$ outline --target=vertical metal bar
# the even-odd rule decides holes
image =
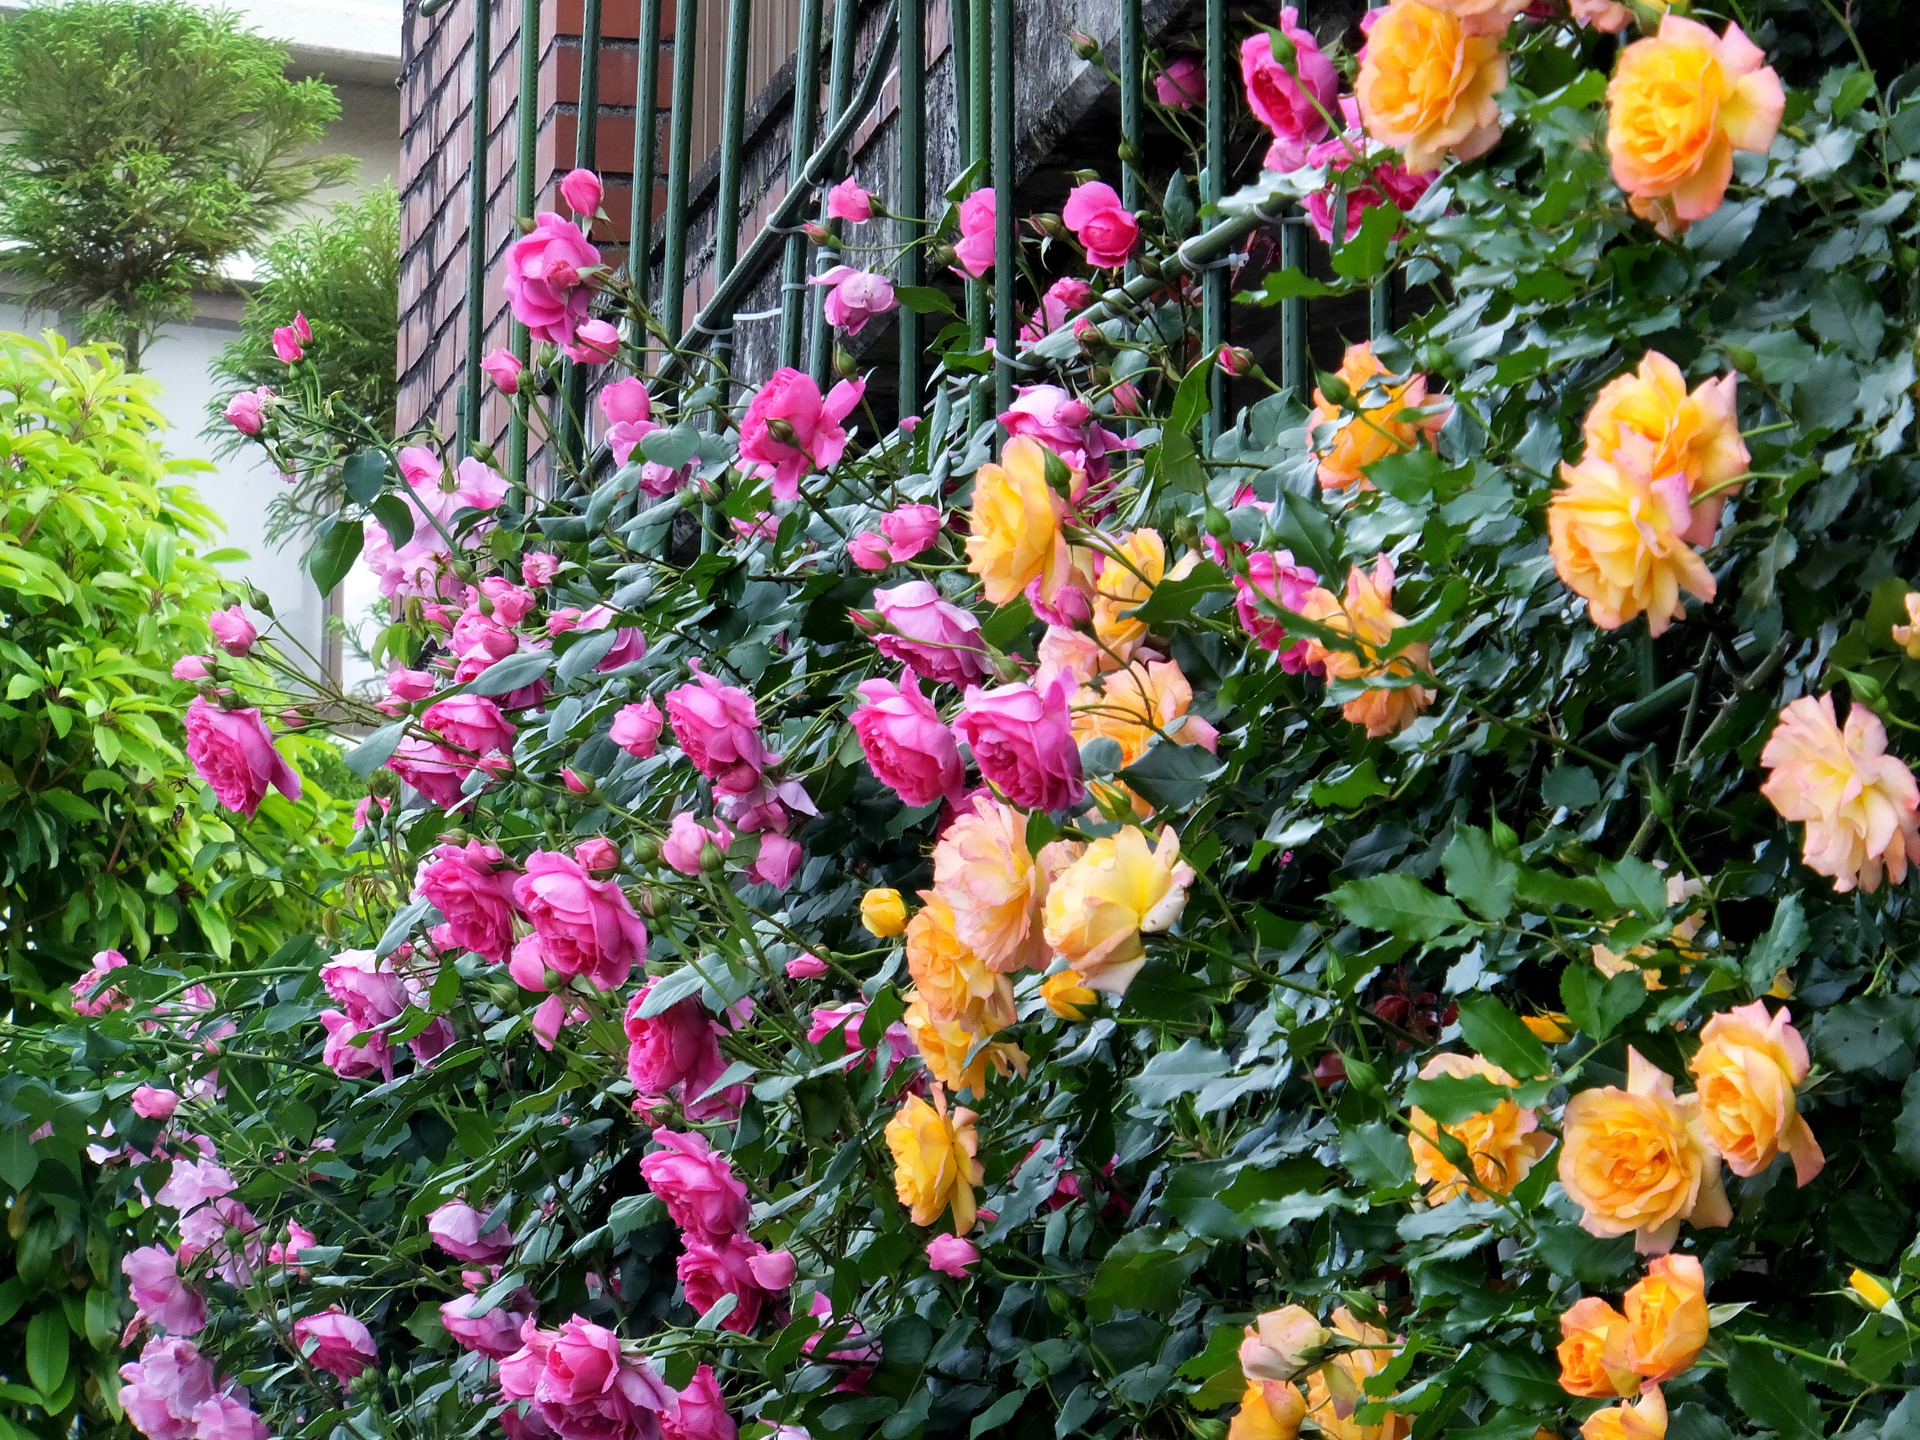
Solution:
[[[1012,360],[1017,350],[1016,301],[1016,264],[1014,186],[1014,117],[1013,0],[992,0],[991,23],[992,60],[991,119],[992,141],[992,176],[997,199],[995,234],[994,319],[996,358],[994,367],[996,412],[1003,413],[1012,406]]]
[[[747,78],[747,59],[753,0],[729,0],[725,61],[725,89],[715,202],[715,256],[712,273],[717,281],[731,272],[738,257],[741,218],[739,204]],[[726,335],[715,338],[712,372],[716,383],[722,387],[719,405],[724,411],[731,393],[726,377],[733,353],[733,336],[730,328]]]
[[[1227,160],[1225,109],[1226,86],[1226,31],[1225,0],[1207,0],[1205,14],[1205,43],[1207,79],[1206,108],[1206,163],[1203,202],[1217,207],[1223,193]],[[1213,267],[1203,277],[1202,341],[1204,354],[1214,355],[1225,341],[1227,329],[1227,271]],[[1210,408],[1203,425],[1203,436],[1209,446],[1218,435],[1225,401],[1225,375],[1217,365],[1211,375]]]
[[[1121,149],[1121,202],[1126,209],[1137,212],[1141,205],[1141,186],[1137,167],[1142,133],[1144,74],[1142,0],[1122,0],[1120,8],[1119,53]],[[1137,265],[1129,264],[1129,279],[1137,270]]]
[[[487,261],[488,145],[491,127],[490,101],[492,0],[476,0],[473,11],[472,140],[466,310],[467,327],[460,430],[463,451],[481,438],[482,373],[480,369],[485,331],[484,295]]]
[[[665,251],[662,272],[662,323],[666,333],[677,341],[684,328],[684,294],[687,278],[687,221],[697,24],[699,0],[676,0],[674,39],[674,82],[671,106],[671,140],[665,218]]]
[[[1281,339],[1281,384],[1291,390],[1295,400],[1305,403],[1310,387],[1310,368],[1307,303],[1302,297],[1282,301],[1280,307]],[[1304,271],[1307,253],[1305,216],[1296,213],[1283,221],[1280,239],[1280,258],[1282,267]]]
[[[598,116],[598,68],[602,18],[602,0],[584,0],[577,99],[575,168],[595,169]],[[587,374],[585,368],[570,360],[563,363],[559,423],[557,429],[561,459],[578,466],[585,454],[585,410]]]
[[[516,104],[517,151],[515,161],[515,216],[531,221],[536,189],[537,105],[541,23],[541,0],[522,0],[518,44],[519,77]],[[525,477],[529,443],[523,405],[531,403],[531,398],[516,403],[509,433],[509,477],[519,480]],[[524,369],[531,357],[531,336],[526,326],[517,320],[512,323],[512,349]]]
[[[922,254],[916,243],[924,228],[921,223],[925,202],[924,108],[925,104],[925,39],[923,7],[914,0],[904,0],[898,9],[899,37],[898,62],[899,88],[898,130],[899,162],[896,189],[899,210],[904,217],[897,223],[896,238],[903,247],[896,272],[903,287],[923,284]],[[897,313],[899,414],[903,417],[918,413],[922,397],[920,314],[903,306]]]
[[[805,167],[816,143],[819,92],[820,40],[824,10],[823,0],[802,0],[796,48],[794,96],[790,124],[789,191],[801,184]],[[804,234],[788,235],[783,256],[780,329],[780,365],[798,369],[804,356],[809,244]]]
[[[1393,296],[1394,272],[1390,269],[1374,283],[1369,295],[1370,321],[1370,331],[1372,339],[1377,341],[1387,336],[1393,330]]]
[[[858,0],[835,0],[834,21],[829,62],[827,113],[830,122],[838,121],[851,102],[853,54],[858,38]],[[815,288],[810,299],[811,328],[809,352],[809,369],[816,382],[824,388],[828,382],[833,348],[832,333],[824,314],[825,289]],[[835,234],[841,233],[840,222],[829,222],[826,211],[827,201],[823,195],[819,213],[820,224]],[[832,258],[823,252],[823,259]]]
[[[970,0],[948,0],[950,68],[952,77],[956,125],[957,159],[962,171],[979,158],[972,150],[973,132],[971,109],[971,79],[972,73]]]
[[[636,88],[633,175],[631,190],[628,270],[635,294],[643,308],[651,302],[651,253],[654,181],[657,169],[657,141],[658,75],[662,0],[641,0],[638,69]]]
[[[991,0],[969,0],[969,96],[970,158],[973,163],[986,162],[982,180],[991,184]],[[972,349],[984,349],[989,325],[989,295],[985,281],[972,281],[967,286],[968,316]],[[987,418],[985,390],[974,390],[971,407],[973,424],[980,424]],[[1003,207],[1010,215],[1013,203],[1011,194],[995,196],[997,215]]]

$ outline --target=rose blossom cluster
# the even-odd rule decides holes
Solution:
[[[336,1007],[321,1011],[317,1019],[327,1032],[322,1061],[342,1076],[363,1077],[377,1072],[390,1081],[394,1074],[393,1048],[385,1033],[411,1007],[417,1012],[428,1009],[427,986],[418,975],[398,973],[389,958],[376,957],[371,950],[342,951],[320,969],[321,982]],[[455,1037],[450,1021],[439,1016],[405,1043],[419,1063],[429,1063],[452,1044]]]
[[[796,1261],[788,1251],[770,1251],[745,1233],[749,1214],[748,1194],[726,1158],[697,1133],[655,1129],[652,1139],[659,1147],[641,1159],[641,1176],[682,1232],[677,1272],[689,1305],[703,1316],[726,1297],[734,1299],[730,1312],[719,1322],[722,1328],[741,1334],[752,1334],[766,1306],[778,1305],[796,1278]]]
[[[189,1339],[174,1337],[156,1337],[145,1345],[138,1360],[122,1366],[119,1402],[130,1424],[149,1440],[267,1440],[267,1427],[250,1406],[247,1390],[217,1376],[212,1364]]]

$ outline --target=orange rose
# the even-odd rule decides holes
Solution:
[[[1374,355],[1369,342],[1348,346],[1336,376],[1351,390],[1357,414],[1326,398],[1321,388],[1314,391],[1314,413],[1307,423],[1308,445],[1319,458],[1318,478],[1323,489],[1374,488],[1364,475],[1365,467],[1386,457],[1416,448],[1423,436],[1430,440],[1446,422],[1447,402],[1429,402],[1426,376],[1411,375],[1397,385],[1381,385],[1377,378],[1391,373]],[[1366,403],[1370,392],[1378,403]]]
[[[1399,0],[1375,20],[1363,52],[1354,93],[1365,129],[1375,140],[1401,150],[1410,172],[1437,170],[1448,153],[1468,160],[1489,150],[1501,135],[1498,96],[1507,83],[1507,60],[1496,37],[1471,34],[1456,15],[1417,0]]]
[[[1291,1381],[1320,1359],[1320,1353],[1332,1338],[1331,1333],[1304,1307],[1294,1304],[1258,1315],[1255,1325],[1246,1326],[1238,1354],[1243,1374],[1255,1381]]]
[[[1356,565],[1348,574],[1345,602],[1323,587],[1314,587],[1302,602],[1301,613],[1331,630],[1355,639],[1360,654],[1329,648],[1314,640],[1307,640],[1308,663],[1321,666],[1328,680],[1400,678],[1431,670],[1430,648],[1423,642],[1406,645],[1388,660],[1379,658],[1393,631],[1408,622],[1390,607],[1395,574],[1390,558],[1381,555],[1371,575]],[[1437,698],[1433,689],[1415,685],[1371,688],[1343,705],[1342,714],[1350,722],[1364,726],[1370,737],[1393,735],[1410,724]]]
[[[1641,1383],[1626,1356],[1627,1318],[1606,1301],[1596,1296],[1586,1296],[1575,1303],[1559,1318],[1563,1337],[1556,1350],[1562,1369],[1560,1384],[1571,1395],[1596,1398],[1635,1395]]]
[[[1628,1290],[1624,1298],[1625,1355],[1636,1375],[1655,1382],[1672,1380],[1691,1368],[1707,1337],[1710,1322],[1702,1265],[1695,1257],[1663,1255],[1650,1262],[1648,1274]]]
[[[931,1226],[942,1212],[951,1208],[956,1233],[964,1234],[972,1228],[975,1218],[973,1187],[983,1183],[984,1170],[978,1159],[977,1114],[961,1106],[948,1117],[944,1094],[936,1089],[932,1101],[909,1096],[886,1126],[886,1140],[895,1162],[896,1193],[901,1203],[909,1207],[913,1224]]]
[[[1104,674],[1098,686],[1086,683],[1072,696],[1072,732],[1077,743],[1100,737],[1112,738],[1120,747],[1122,767],[1130,765],[1144,755],[1156,734],[1180,745],[1198,745],[1211,752],[1217,748],[1218,731],[1202,717],[1189,714],[1193,690],[1176,660],[1136,662]],[[1130,804],[1135,813],[1145,818],[1153,808],[1127,785],[1117,780],[1096,780],[1089,783],[1095,797],[1103,802],[1118,799]]]
[[[1784,1008],[1770,1016],[1762,1002],[1758,1001],[1712,1017],[1701,1031],[1701,1045],[1688,1066],[1696,1081],[1702,1121],[1709,1140],[1735,1174],[1748,1177],[1760,1174],[1783,1152],[1792,1156],[1799,1185],[1808,1185],[1824,1166],[1823,1152],[1797,1107],[1795,1088],[1806,1079],[1810,1066],[1807,1049]]]
[[[1428,1201],[1435,1206],[1469,1191],[1476,1198],[1510,1193],[1554,1143],[1551,1136],[1539,1131],[1536,1111],[1504,1099],[1490,1112],[1473,1115],[1460,1122],[1441,1126],[1417,1106],[1410,1110],[1408,1143],[1415,1163],[1416,1180],[1429,1186]],[[1516,1083],[1511,1075],[1477,1055],[1443,1054],[1434,1057],[1420,1070],[1420,1078],[1481,1076],[1505,1087]],[[1461,1173],[1427,1137],[1441,1131],[1461,1141],[1471,1159],[1475,1176],[1471,1179]]]
[[[1634,1404],[1611,1407],[1594,1413],[1584,1423],[1581,1430],[1582,1440],[1663,1440],[1667,1432],[1667,1411],[1663,1396],[1658,1386],[1649,1384],[1645,1387],[1642,1398]]]
[[[975,474],[969,536],[965,543],[969,570],[981,579],[987,600],[1002,606],[1021,594],[1032,580],[1040,579],[1043,600],[1053,600],[1071,569],[1071,555],[1062,527],[1065,503],[1046,483],[1044,447],[1027,435],[1008,440],[1000,464],[982,464]]]
[[[1607,145],[1615,180],[1629,196],[1636,215],[1655,220],[1662,234],[1672,235],[1714,212],[1723,201],[1735,150],[1763,153],[1769,149],[1781,121],[1786,97],[1779,78],[1737,24],[1729,23],[1723,36],[1692,20],[1668,14],[1654,37],[1635,42],[1622,52],[1610,85]]]
[[[1041,996],[1052,1013],[1059,1018],[1072,1022],[1084,1021],[1098,1003],[1098,993],[1086,986],[1078,973],[1069,968],[1045,977],[1040,986]]]
[[[1588,455],[1611,460],[1628,436],[1639,436],[1654,447],[1649,472],[1661,478],[1678,473],[1686,475],[1692,502],[1692,520],[1681,538],[1702,548],[1713,543],[1725,502],[1737,487],[1732,484],[1748,472],[1750,456],[1740,433],[1735,406],[1736,374],[1706,380],[1689,393],[1679,366],[1657,351],[1648,351],[1635,372],[1615,378],[1602,388],[1583,425]]]
[[[1424,0],[1430,7],[1448,12],[1457,18],[1468,35],[1503,37],[1515,17],[1526,8],[1530,0]]]
[[[1306,1413],[1306,1400],[1293,1384],[1249,1382],[1238,1411],[1229,1423],[1228,1440],[1297,1440]]]
[[[988,1033],[1014,1021],[1011,985],[1004,975],[994,973],[955,933],[954,913],[946,899],[935,890],[922,892],[923,906],[906,927],[907,966],[923,999],[935,1013],[947,1019],[979,1015],[984,1021],[974,1020],[974,1027]]]
[[[1696,1096],[1675,1098],[1671,1078],[1629,1046],[1628,1088],[1598,1087],[1576,1093],[1565,1106],[1558,1176],[1569,1197],[1583,1208],[1582,1227],[1603,1239],[1634,1232],[1636,1247],[1643,1254],[1666,1254],[1672,1247],[1683,1219],[1698,1228],[1724,1226],[1732,1219],[1715,1155],[1704,1139]]]
[[[1906,764],[1886,753],[1886,732],[1879,718],[1856,701],[1842,731],[1830,696],[1803,696],[1785,706],[1759,760],[1771,773],[1760,789],[1783,819],[1806,823],[1802,860],[1817,873],[1833,878],[1836,892],[1877,890],[1884,872],[1897,884],[1904,880],[1910,862],[1920,858],[1920,788]]]
[[[1602,628],[1616,629],[1645,612],[1651,635],[1658,636],[1685,613],[1681,590],[1711,602],[1716,592],[1714,576],[1686,539],[1694,521],[1689,488],[1683,473],[1653,478],[1651,444],[1639,436],[1628,436],[1611,459],[1590,454],[1578,465],[1561,465],[1564,487],[1554,494],[1548,509],[1550,552],[1562,582],[1587,601],[1591,621]]]
[[[997,1018],[978,1008],[952,1016],[935,1011],[917,990],[909,991],[909,1003],[902,1022],[929,1074],[936,1082],[953,1090],[968,1090],[978,1095],[983,1093],[989,1064],[1003,1079],[1016,1072],[1025,1076],[1028,1060],[1026,1053],[1010,1043],[994,1042],[975,1050],[978,1040],[1002,1028]]]
[[[933,850],[935,891],[947,905],[953,933],[991,971],[1006,973],[1045,966],[1049,954],[1041,932],[1046,880],[1026,846],[1026,816],[982,794],[957,814]]]
[[[1314,1371],[1309,1378],[1306,1398],[1308,1416],[1329,1440],[1401,1440],[1411,1431],[1412,1417],[1389,1410],[1374,1424],[1361,1424],[1354,1419],[1355,1410],[1364,1398],[1365,1380],[1394,1360],[1398,1352],[1390,1346],[1394,1338],[1381,1329],[1359,1322],[1344,1305],[1332,1313],[1332,1328],[1345,1338],[1366,1347],[1344,1351]]]
[[[1094,587],[1092,623],[1095,636],[1105,648],[1124,662],[1147,636],[1148,625],[1129,614],[1151,597],[1153,590],[1167,578],[1182,578],[1197,565],[1199,557],[1189,552],[1168,574],[1165,541],[1155,530],[1141,529],[1132,532],[1115,546],[1119,556],[1095,554],[1098,575]]]

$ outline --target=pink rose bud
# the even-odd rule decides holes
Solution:
[[[130,1095],[131,1108],[142,1118],[164,1120],[172,1118],[181,1100],[180,1095],[175,1091],[142,1084]]]
[[[509,395],[517,394],[523,369],[522,364],[512,351],[505,348],[497,348],[484,356],[480,363],[482,370],[500,391]]]
[[[574,854],[577,861],[586,869],[593,872],[610,871],[616,869],[620,863],[619,851],[610,840],[604,837],[592,837],[581,842],[575,847]]]
[[[591,782],[582,778],[570,767],[564,767],[562,773],[563,780],[567,789],[572,793],[578,795],[584,795],[590,792],[592,788]]]
[[[295,1320],[292,1330],[294,1344],[309,1360],[314,1367],[332,1372],[345,1385],[378,1360],[378,1353],[370,1332],[364,1324],[336,1306],[325,1311]]]
[[[1244,347],[1224,345],[1218,350],[1217,361],[1220,369],[1229,376],[1239,377],[1249,373],[1253,364],[1253,356],[1251,351]]]
[[[821,244],[831,241],[833,237],[830,232],[816,222],[809,221],[803,223],[800,228],[802,233],[812,242],[816,244]]]
[[[785,972],[789,979],[801,980],[818,978],[828,973],[827,963],[811,953],[806,953],[786,963]]]
[[[704,849],[709,843],[724,852],[731,844],[733,837],[727,826],[717,820],[711,828],[702,826],[691,813],[682,811],[672,818],[668,834],[661,847],[661,858],[671,869],[690,878],[701,874]]]
[[[797,1262],[791,1252],[785,1249],[749,1258],[748,1267],[756,1283],[769,1290],[783,1290],[791,1286],[797,1273]]]
[[[311,342],[313,338],[313,333],[309,324],[302,312],[296,311],[293,329],[298,339],[304,342]]]
[[[487,1215],[462,1201],[457,1200],[444,1203],[427,1216],[428,1233],[439,1248],[458,1260],[487,1263],[498,1261],[511,1251],[516,1241],[511,1229],[504,1223],[482,1233]]]
[[[1179,55],[1155,79],[1155,97],[1162,105],[1185,109],[1201,103],[1205,97],[1205,79],[1204,68],[1199,58],[1192,55]]]
[[[939,539],[945,519],[938,508],[923,504],[907,504],[899,507],[882,518],[881,529],[889,541],[891,557],[897,563],[914,558],[930,547]]]
[[[872,196],[859,186],[853,177],[848,177],[831,188],[829,192],[827,212],[830,218],[853,223],[863,223],[873,219]]]
[[[996,215],[996,194],[991,188],[973,192],[962,200],[959,210],[960,239],[954,245],[955,268],[969,278],[982,279],[994,264],[994,238]]]
[[[197,655],[186,655],[175,661],[171,671],[172,677],[177,680],[197,681],[207,678],[210,673],[209,661],[204,657]]]
[[[226,420],[239,432],[248,436],[258,436],[264,427],[266,403],[275,397],[275,392],[265,385],[250,390],[238,392],[229,401],[223,413]]]
[[[893,562],[887,538],[878,532],[866,531],[856,535],[848,542],[847,551],[849,559],[858,567],[867,571],[879,571],[887,568]]]
[[[562,347],[567,355],[577,363],[595,365],[606,363],[617,358],[619,351],[619,333],[610,322],[597,318],[592,318],[583,322],[577,329],[573,343]]]
[[[561,179],[559,186],[561,198],[575,214],[584,218],[593,218],[601,210],[603,195],[602,181],[594,172],[584,169],[575,169]]]
[[[436,678],[427,671],[396,667],[388,673],[387,679],[389,696],[395,700],[406,702],[416,701],[431,696],[437,687]]]
[[[284,363],[289,364],[297,363],[305,357],[299,334],[294,326],[283,326],[275,329],[272,333],[272,344],[277,358]]]
[[[524,554],[521,559],[522,582],[533,589],[543,588],[552,581],[560,564],[558,557],[548,553],[535,551]]]
[[[609,736],[617,746],[639,759],[651,758],[657,751],[659,738],[664,726],[664,715],[649,696],[640,703],[625,706],[615,715]]]
[[[767,833],[762,835],[759,851],[755,860],[746,870],[746,878],[751,883],[771,885],[782,891],[791,884],[803,858],[803,849],[798,843],[779,834]]]
[[[970,1240],[956,1235],[940,1235],[931,1240],[926,1248],[930,1268],[958,1279],[966,1279],[968,1268],[979,1259],[979,1250]]]
[[[1241,72],[1249,107],[1275,137],[1264,160],[1265,169],[1293,171],[1307,162],[1308,149],[1331,132],[1328,120],[1338,101],[1339,75],[1332,62],[1323,54],[1313,36],[1300,27],[1295,6],[1281,8],[1279,33],[1295,52],[1284,61],[1275,55],[1272,35],[1264,30],[1242,41]]]
[[[1062,213],[1062,220],[1087,252],[1089,263],[1098,268],[1115,268],[1124,265],[1138,243],[1139,229],[1135,216],[1121,206],[1118,194],[1107,184],[1095,181],[1077,186],[1070,194]]]
[[[235,604],[222,611],[216,611],[209,616],[208,623],[216,641],[228,654],[238,657],[248,654],[258,637],[257,629],[247,620],[241,607]]]

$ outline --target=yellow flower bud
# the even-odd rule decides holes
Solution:
[[[1522,1023],[1544,1044],[1563,1044],[1572,1038],[1569,1017],[1556,1011],[1534,1016],[1521,1016]]]
[[[1086,1019],[1088,1012],[1098,1004],[1097,993],[1085,985],[1081,976],[1070,968],[1044,978],[1040,988],[1040,994],[1053,1014],[1064,1020],[1077,1022]]]
[[[1849,1279],[1849,1286],[1870,1308],[1878,1312],[1893,1303],[1894,1297],[1883,1283],[1863,1270],[1855,1268]]]
[[[874,888],[867,891],[861,901],[861,919],[865,927],[876,936],[882,938],[898,937],[905,930],[907,919],[905,903],[898,890],[888,888]]]

